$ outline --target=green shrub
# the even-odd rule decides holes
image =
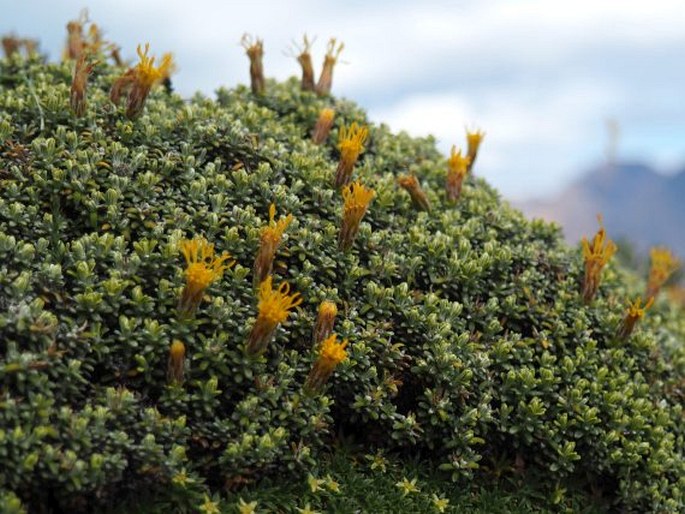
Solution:
[[[544,472],[550,492],[570,482],[604,494],[624,510],[675,512],[685,507],[683,392],[685,362],[683,313],[665,302],[658,303],[626,343],[613,340],[628,298],[645,286],[641,280],[610,263],[596,300],[586,307],[580,295],[582,256],[562,242],[557,226],[526,220],[481,179],[468,178],[456,206],[445,201],[445,161],[431,138],[415,139],[370,124],[370,139],[354,173],[377,192],[350,253],[337,250],[342,199],[331,183],[338,157],[334,142],[341,123],[368,123],[363,111],[350,102],[300,91],[298,81],[267,82],[266,95],[255,98],[246,87],[219,90],[215,101],[196,94],[189,102],[160,89],[152,92],[142,116],[130,122],[106,95],[120,70],[101,64],[91,76],[86,116],[76,119],[69,110],[70,66],[14,56],[0,62],[0,491],[0,501],[18,512],[18,498],[32,511],[52,504],[73,512],[147,491],[204,484],[215,491],[275,474],[307,472],[340,430],[362,444],[433,456],[454,480],[478,478],[481,473]],[[304,300],[259,359],[246,356],[243,346],[258,313],[251,269],[271,202],[294,218],[275,257],[275,282],[288,281]],[[179,319],[175,309],[185,280],[179,241],[201,234],[238,261],[208,291],[194,318]],[[327,298],[339,306],[335,332],[350,341],[348,360],[339,365],[323,394],[303,395],[303,386],[313,362],[312,331],[319,303]],[[419,176],[433,210],[418,213],[395,179],[409,170]],[[167,363],[171,341],[179,339],[186,347],[185,383],[167,384]],[[338,114],[327,144],[315,146],[308,137],[321,108],[332,105]]]

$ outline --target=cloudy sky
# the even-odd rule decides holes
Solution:
[[[293,39],[305,33],[319,36],[312,53],[319,67],[328,37],[335,36],[345,41],[344,62],[335,69],[334,93],[356,100],[367,109],[371,118],[415,135],[434,134],[445,153],[453,143],[462,144],[465,126],[483,128],[487,133],[477,170],[511,199],[544,196],[558,191],[590,166],[604,160],[607,137],[606,120],[615,119],[621,128],[617,154],[624,160],[645,160],[667,174],[683,167],[685,160],[685,0],[515,0],[425,1],[387,0],[374,2],[353,0],[329,2],[312,0],[235,2],[219,0],[0,0],[0,31],[39,38],[52,59],[59,56],[64,43],[66,20],[77,17],[82,7],[88,7],[92,19],[104,28],[107,38],[121,44],[125,56],[133,57],[136,43],[150,41],[153,54],[172,50],[180,66],[174,85],[185,96],[197,90],[210,94],[219,86],[248,81],[247,60],[238,42],[244,31],[264,38],[266,75],[281,78],[300,72],[296,61],[284,54]]]

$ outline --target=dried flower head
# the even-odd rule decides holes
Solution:
[[[345,349],[348,344],[347,340],[338,343],[336,334],[332,334],[322,342],[319,349],[317,358],[305,382],[305,390],[311,393],[319,391],[322,389],[337,366],[347,358],[347,353]]]
[[[268,225],[262,228],[261,233],[260,246],[254,264],[254,281],[255,285],[261,284],[271,272],[274,258],[277,250],[281,242],[283,234],[293,219],[292,213],[276,221],[275,219],[276,209],[275,204],[272,203],[269,208],[269,221]]]
[[[313,332],[313,340],[315,347],[332,333],[336,316],[338,311],[336,304],[333,301],[325,300],[320,303],[316,321]]]
[[[335,181],[335,187],[339,188],[349,183],[351,179],[353,170],[359,156],[364,150],[364,144],[368,136],[368,128],[354,122],[348,126],[341,126],[338,137],[338,148],[341,154],[336,172]]]
[[[582,241],[585,273],[582,288],[582,294],[585,303],[589,303],[595,296],[600,284],[602,270],[617,250],[615,243],[607,238],[605,229],[601,224],[601,217],[600,220],[600,228],[594,237],[591,243],[584,237]]]
[[[6,57],[10,57],[14,54],[19,52],[22,44],[22,40],[13,35],[8,35],[3,37],[2,38],[2,44],[4,52]]]
[[[361,220],[366,212],[369,205],[375,194],[375,190],[365,187],[359,180],[342,189],[344,201],[343,215],[339,237],[339,248],[343,251],[348,251],[351,247],[358,231]]]
[[[461,151],[456,151],[456,146],[452,146],[449,159],[448,157],[448,170],[446,184],[446,189],[448,200],[453,202],[457,200],[460,196],[464,180],[468,172],[470,165],[470,158],[467,156],[462,156]]]
[[[149,45],[147,42],[143,51],[140,44],[138,45],[137,52],[140,60],[131,73],[125,73],[121,78],[124,87],[130,86],[127,103],[126,116],[131,119],[138,117],[141,113],[144,107],[145,102],[152,87],[169,77],[175,66],[173,62],[172,55],[169,53],[164,54],[159,65],[155,66],[155,57],[148,57]]]
[[[230,255],[225,252],[219,256],[215,256],[214,245],[209,243],[202,237],[197,237],[191,240],[182,240],[181,245],[181,250],[187,265],[185,272],[186,283],[177,307],[179,313],[186,315],[193,314],[199,305],[206,289],[215,281],[222,276],[224,271],[234,265],[235,261],[230,260]]]
[[[647,310],[653,305],[654,299],[653,297],[649,298],[643,307],[641,298],[637,297],[634,302],[630,303],[626,311],[626,315],[619,326],[617,332],[617,338],[621,340],[626,340],[632,333],[637,322],[644,317]]]
[[[251,89],[253,94],[262,95],[265,90],[265,81],[263,67],[263,57],[264,53],[262,40],[258,38],[254,38],[248,34],[244,34],[241,40],[241,44],[245,50],[250,62],[250,69]]]
[[[295,46],[299,53],[295,56],[301,66],[302,70],[301,89],[304,91],[315,91],[314,73],[312,59],[310,51],[314,41],[309,40],[306,34],[303,37],[303,43],[302,48],[295,44]]]
[[[662,286],[679,266],[679,260],[666,248],[657,248],[650,249],[650,255],[651,261],[647,289],[647,298],[655,298]]]
[[[468,128],[466,132],[467,142],[467,155],[469,159],[468,171],[470,172],[476,160],[478,154],[479,148],[485,135],[485,133],[479,130],[469,131]]]
[[[268,276],[259,286],[258,297],[258,316],[247,341],[246,350],[249,355],[258,355],[265,351],[277,327],[286,320],[291,310],[300,304],[302,300],[299,293],[290,294],[290,285],[284,281],[275,291],[272,286],[272,276]]]
[[[411,174],[409,175],[404,175],[398,178],[398,182],[401,187],[409,193],[413,204],[416,209],[426,211],[430,211],[430,204],[425,192],[422,188],[418,180],[415,175]]]
[[[335,112],[332,108],[323,108],[320,112],[314,129],[312,135],[312,139],[315,144],[322,144],[327,139],[333,123]]]
[[[72,81],[70,100],[70,104],[75,116],[80,117],[85,114],[86,106],[86,93],[88,77],[94,68],[98,63],[98,61],[88,62],[89,52],[83,52],[75,63]]]
[[[339,57],[345,45],[341,42],[338,44],[336,38],[331,38],[329,41],[320,77],[316,87],[316,93],[321,96],[330,94],[332,86],[333,71]]]
[[[170,346],[167,371],[167,378],[169,383],[174,384],[182,384],[184,379],[185,355],[185,345],[179,340],[174,340]]]
[[[84,26],[88,21],[88,13],[86,9],[82,10],[78,19],[67,22],[67,41],[64,53],[64,58],[67,59],[75,60],[79,58],[85,49],[86,44],[84,36]]]

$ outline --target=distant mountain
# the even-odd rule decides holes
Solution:
[[[601,213],[608,232],[613,239],[622,238],[629,239],[640,253],[655,245],[665,245],[681,256],[685,256],[685,229],[683,225],[685,218],[685,169],[676,175],[667,176],[656,172],[647,165],[635,163],[622,163],[614,165],[606,165],[592,169],[555,198],[529,201],[516,204],[530,217],[539,217],[559,222],[564,228],[565,237],[574,244],[584,236],[591,236],[596,232],[597,224],[596,215]]]

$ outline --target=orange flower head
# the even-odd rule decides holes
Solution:
[[[346,251],[350,249],[358,231],[361,220],[366,212],[371,201],[375,195],[375,191],[364,186],[359,180],[342,189],[344,201],[343,216],[339,238],[339,249]]]
[[[600,228],[590,243],[585,237],[582,241],[583,255],[585,263],[585,274],[583,284],[583,296],[585,303],[589,303],[595,295],[598,289],[600,282],[602,270],[617,250],[615,243],[607,238],[605,229],[601,224],[601,216],[600,218]]]
[[[284,281],[277,290],[272,288],[272,276],[270,276],[260,284],[259,293],[259,302],[258,304],[259,316],[272,325],[276,325],[284,322],[287,318],[291,310],[298,306],[302,301],[299,293],[290,294],[290,285]]]
[[[321,342],[329,336],[333,329],[334,324],[338,311],[336,304],[333,301],[325,300],[320,303],[317,317],[313,332],[313,336],[314,344],[316,345]]]
[[[469,171],[474,164],[478,154],[479,148],[485,135],[485,133],[479,130],[469,131],[468,128],[466,132],[467,142],[467,154],[470,160],[469,167]]]
[[[354,122],[350,125],[341,127],[339,132],[338,141],[338,148],[341,153],[335,179],[335,186],[339,188],[349,183],[351,179],[352,173],[359,156],[364,150],[364,144],[368,136],[368,128]]]
[[[278,326],[286,320],[291,310],[302,303],[299,293],[290,294],[290,285],[284,281],[275,291],[272,286],[272,276],[268,276],[259,286],[258,297],[258,316],[253,326],[246,345],[246,352],[250,355],[258,355],[263,353],[267,348]]]
[[[167,373],[168,382],[179,384],[183,382],[184,376],[184,363],[186,350],[184,344],[179,340],[174,340],[170,346]]]
[[[456,147],[452,145],[450,156],[447,161],[448,165],[448,171],[447,175],[446,188],[448,199],[453,202],[457,200],[461,193],[463,182],[470,168],[471,158],[467,156],[462,156],[461,151],[456,151]]]
[[[215,256],[214,245],[207,242],[204,238],[198,237],[191,240],[182,240],[181,245],[181,250],[187,265],[185,272],[186,282],[179,304],[179,311],[188,314],[194,312],[201,301],[204,292],[209,285],[222,276],[224,271],[234,265],[236,261],[230,260],[230,255],[225,252],[219,256]]]
[[[313,129],[312,138],[315,144],[321,144],[326,140],[330,132],[331,127],[332,127],[335,114],[334,110],[330,108],[325,108],[320,111],[314,130]]]
[[[650,250],[650,254],[651,262],[647,290],[647,297],[651,298],[656,296],[662,285],[666,282],[673,272],[677,270],[680,264],[677,258],[666,248],[655,247]]]
[[[276,221],[275,219],[276,209],[275,204],[272,203],[269,208],[269,214],[270,220],[267,226],[263,227],[261,231],[261,238],[259,250],[255,259],[254,268],[254,279],[255,285],[261,284],[262,282],[271,272],[272,267],[276,252],[281,242],[283,234],[293,219],[292,213]]]
[[[337,366],[337,365],[346,360],[348,356],[346,350],[348,343],[347,339],[339,343],[335,334],[332,334],[322,342],[318,352],[318,356],[312,367],[305,383],[305,390],[310,393],[316,392],[321,390]]]
[[[399,185],[408,192],[412,200],[413,205],[419,210],[430,211],[430,204],[428,199],[418,180],[414,174],[410,174],[399,177],[398,180]]]
[[[637,297],[633,302],[629,303],[625,316],[618,328],[617,333],[617,338],[621,340],[626,340],[632,333],[638,321],[643,318],[649,308],[654,304],[654,297],[649,298],[643,307],[641,298]]]
[[[135,81],[142,87],[149,89],[154,85],[169,77],[175,66],[171,53],[165,53],[162,58],[159,66],[154,67],[155,57],[148,57],[149,47],[149,43],[145,43],[144,51],[138,44],[137,51],[140,61],[134,68],[135,76]]]

